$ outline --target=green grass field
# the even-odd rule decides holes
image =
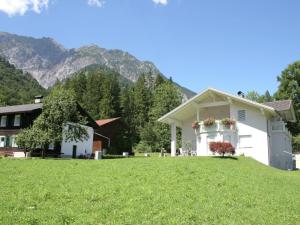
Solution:
[[[151,224],[187,224],[266,224],[275,225],[300,224],[300,171],[288,172],[279,170],[264,166],[250,159],[238,158],[239,160],[214,158],[151,158],[110,159],[99,161],[69,160],[43,160],[39,159],[27,160],[0,159],[0,224],[128,224],[132,225]]]

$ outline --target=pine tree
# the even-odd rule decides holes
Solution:
[[[102,97],[99,104],[99,118],[109,118],[118,116],[121,114],[120,111],[119,103],[120,89],[118,81],[115,76],[111,76],[105,78],[102,85]]]
[[[159,118],[176,107],[181,104],[182,96],[178,88],[174,86],[172,82],[168,81],[159,85],[155,90],[153,94],[153,104],[149,112],[149,121],[144,125],[144,129],[140,132],[141,138],[141,142],[145,145],[150,146],[152,150],[156,151],[160,151],[162,148],[170,150],[170,128],[168,125],[157,122]]]
[[[145,75],[141,75],[138,80],[134,86],[133,91],[133,96],[134,108],[133,112],[134,116],[134,122],[135,128],[139,130],[143,128],[148,121],[149,121],[148,114],[150,107],[151,96]]]
[[[264,101],[267,102],[272,102],[273,100],[273,98],[268,90],[267,90],[264,95]]]

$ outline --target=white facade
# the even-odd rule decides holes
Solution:
[[[273,108],[260,104],[256,103],[240,97],[231,95],[214,89],[208,89],[159,119],[160,122],[166,123],[171,125],[172,141],[171,150],[172,156],[176,156],[176,135],[176,126],[182,130],[182,150],[186,151],[188,147],[197,152],[197,156],[208,156],[213,155],[209,148],[209,143],[213,141],[229,142],[236,148],[236,154],[251,157],[264,164],[276,167],[282,169],[292,169],[292,158],[291,135],[287,130],[284,123],[278,113]],[[223,126],[220,121],[225,118],[229,118],[236,121],[236,125],[229,127]],[[211,127],[205,127],[202,121],[210,117],[216,119],[216,124]],[[199,121],[200,126],[197,130],[192,128],[193,121]]]
[[[76,141],[66,141],[65,136],[61,144],[61,149],[62,157],[73,157],[83,155],[92,154],[93,144],[94,129],[92,127],[84,126],[82,127],[85,127],[88,133],[89,138],[86,140],[80,141],[74,142]]]

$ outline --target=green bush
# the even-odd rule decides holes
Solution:
[[[146,143],[147,142],[142,141],[138,143],[134,148],[134,152],[137,153],[147,153],[152,152],[152,150],[151,146]]]

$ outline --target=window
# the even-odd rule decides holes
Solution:
[[[239,138],[239,147],[242,148],[252,148],[253,144],[252,143],[252,136],[250,135],[240,135]]]
[[[54,150],[54,144],[52,142],[50,145],[49,143],[48,150]]]
[[[0,147],[5,147],[5,136],[0,136]]]
[[[20,126],[21,115],[15,115],[14,120],[14,126],[17,126],[15,127]]]
[[[11,140],[12,140],[10,136],[6,136],[5,143],[5,147],[11,147]]]
[[[246,119],[246,110],[238,110],[238,121],[245,121]]]
[[[6,127],[7,123],[7,116],[1,116],[1,120],[0,127]]]
[[[11,139],[11,147],[16,148],[19,146],[16,144],[16,136],[12,136]]]

